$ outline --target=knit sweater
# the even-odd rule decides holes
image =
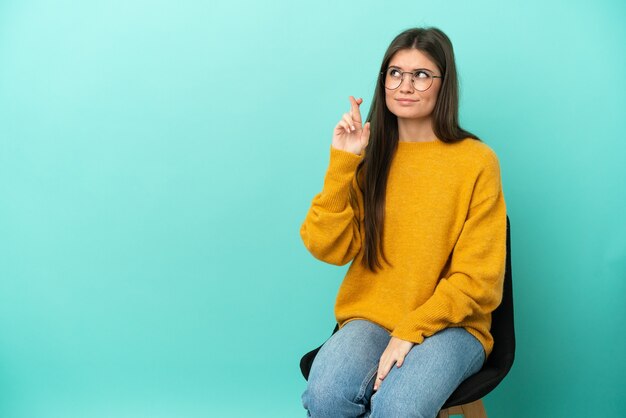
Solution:
[[[383,327],[394,337],[420,344],[428,337],[447,327],[463,327],[481,342],[487,358],[493,349],[493,339],[490,333],[491,313],[501,302],[506,258],[506,208],[501,183],[499,161],[493,150],[481,141],[467,138],[454,144],[437,140],[430,142],[400,142],[391,164],[386,190],[383,244],[389,265],[379,256],[383,268],[374,273],[362,265],[365,236],[363,198],[356,184],[355,168],[364,156],[330,147],[330,160],[321,193],[316,194],[299,232],[305,246],[314,257],[327,263],[342,266],[352,261],[339,288],[335,304],[335,316],[340,328],[353,319],[366,319]],[[358,206],[350,204],[349,195],[350,182],[356,190]]]

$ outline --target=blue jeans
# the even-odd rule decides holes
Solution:
[[[356,319],[347,323],[324,343],[313,361],[306,388],[301,398],[308,417],[357,418],[402,418],[409,417],[434,418],[447,399],[463,380],[480,370],[485,358],[485,352],[480,342],[463,328],[446,328],[412,347],[400,368],[394,364],[377,391],[373,391],[374,381],[377,375],[379,360],[391,337],[386,329],[370,321]]]

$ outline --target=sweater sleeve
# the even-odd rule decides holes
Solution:
[[[392,336],[419,344],[426,338],[445,328],[455,325],[476,314],[489,314],[500,304],[502,297],[506,257],[506,208],[500,180],[500,171],[497,159],[494,153],[490,161],[477,177],[472,198],[465,222],[451,255],[448,266],[438,283],[432,296],[416,309],[405,315],[392,331]]]
[[[359,202],[362,208],[361,196],[355,181],[355,169],[364,156],[330,147],[330,161],[326,174],[322,191],[313,198],[310,208],[300,229],[300,234],[305,246],[312,255],[322,261],[336,265],[345,265],[355,257],[361,247],[361,239],[359,225],[358,207],[354,207],[350,204],[349,191],[351,182],[355,188]]]

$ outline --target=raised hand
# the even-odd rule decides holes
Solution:
[[[359,106],[363,102],[362,98],[356,99],[352,96],[349,96],[351,104],[351,109],[349,113],[344,113],[342,118],[334,129],[332,140],[332,147],[359,155],[363,152],[369,141],[370,131],[370,124],[368,121],[363,127]]]

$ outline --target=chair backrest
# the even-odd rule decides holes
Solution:
[[[464,381],[459,386],[448,399],[442,409],[475,401],[486,395],[497,386],[510,370],[514,361],[515,347],[514,317],[512,283],[511,253],[510,236],[510,221],[507,214],[506,255],[506,263],[502,302],[492,314],[491,332],[494,339],[494,346],[492,352],[481,370]],[[310,369],[314,359],[322,345],[307,353],[301,358],[300,367],[304,378],[308,380]],[[340,325],[336,324],[331,336],[338,331]]]
[[[511,259],[510,228],[510,221],[507,214],[506,257],[506,264],[503,288],[503,297],[501,303],[492,315],[491,333],[494,339],[494,347],[489,357],[480,371],[466,379],[453,393],[447,400],[442,409],[476,401],[491,392],[509,372],[513,364],[516,344],[515,339]]]
[[[510,223],[507,215],[507,233],[506,242],[507,248],[506,263],[506,267],[502,302],[492,314],[492,319],[491,332],[494,339],[494,348],[488,360],[488,364],[508,372],[513,364],[515,348],[514,315],[512,281],[511,256],[510,233]]]

